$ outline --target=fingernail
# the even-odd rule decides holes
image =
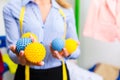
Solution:
[[[66,50],[66,48],[63,48],[63,50]]]
[[[62,58],[63,57],[59,57],[60,61]]]
[[[42,65],[44,65],[44,62],[39,63]]]
[[[21,57],[24,53],[24,51],[20,51],[20,52]]]
[[[24,53],[24,51],[20,51],[20,53]]]
[[[53,51],[57,54],[59,52],[57,51]]]

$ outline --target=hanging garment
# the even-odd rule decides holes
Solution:
[[[119,40],[120,42],[120,0],[91,0],[91,3],[90,8],[88,12],[88,16],[86,22],[83,33],[83,35],[87,37],[91,37],[95,39],[109,42],[114,42],[112,41]]]
[[[0,51],[0,80],[2,80],[2,76],[4,71],[4,67],[2,59],[2,55]]]

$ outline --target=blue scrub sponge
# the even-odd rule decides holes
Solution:
[[[63,47],[64,49],[65,44],[64,40],[60,38],[57,38],[53,40],[51,45],[53,49],[59,51],[59,52],[62,51]]]
[[[16,49],[18,53],[22,50],[24,50],[26,46],[30,43],[32,43],[32,39],[28,38],[21,38],[17,41],[16,45]]]

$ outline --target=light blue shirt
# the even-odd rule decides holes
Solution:
[[[46,54],[47,54],[44,60],[45,64],[46,65],[40,66],[31,66],[31,68],[40,69],[45,69],[54,67],[59,66],[61,65],[61,61],[57,59],[52,56],[50,51],[49,46],[53,39],[58,38],[59,36],[59,38],[63,37],[64,33],[64,22],[63,18],[59,12],[60,7],[66,15],[66,22],[67,26],[66,39],[68,38],[72,38],[78,41],[78,38],[76,32],[74,16],[74,13],[72,8],[68,9],[63,8],[54,0],[52,0],[52,7],[46,19],[45,23],[44,24],[41,17],[41,13],[39,8],[37,4],[32,0],[10,0],[10,1],[3,9],[3,13],[5,25],[6,34],[7,40],[8,52],[10,56],[10,57],[14,62],[19,64],[19,62],[15,54],[13,54],[11,50],[10,51],[9,46],[14,44],[15,45],[17,41],[20,37],[20,28],[19,19],[20,11],[22,6],[26,6],[26,9],[23,23],[23,27],[22,29],[23,33],[30,32],[31,32],[37,35],[39,42],[40,42],[45,46],[46,50]],[[65,59],[65,60],[70,59],[75,59],[79,56],[80,52],[80,48],[78,46],[78,48],[73,54],[66,58]]]

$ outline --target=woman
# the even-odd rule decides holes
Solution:
[[[15,75],[15,79],[13,80],[24,80],[25,78],[24,69],[25,69],[24,65],[30,65],[30,80],[62,80],[62,65],[60,59],[63,58],[64,58],[65,62],[68,59],[75,59],[79,56],[79,52],[80,52],[79,48],[71,55],[69,55],[69,54],[65,48],[62,50],[63,55],[60,55],[58,51],[54,51],[51,47],[50,44],[52,40],[58,37],[63,37],[65,31],[64,24],[65,22],[67,26],[66,33],[66,39],[68,38],[72,38],[78,41],[77,35],[76,33],[74,17],[73,11],[69,4],[67,3],[63,0],[12,0],[4,7],[3,12],[4,19],[6,32],[8,49],[8,52],[11,58],[15,63],[19,64],[17,71]],[[30,32],[31,32],[37,35],[39,42],[40,42],[45,46],[47,55],[46,56],[44,60],[36,64],[31,63],[27,61],[24,57],[24,51],[20,51],[19,55],[16,55],[16,47],[15,45],[17,41],[20,37],[21,36],[20,29],[19,17],[21,10],[24,5],[26,7],[25,11],[22,30],[23,33]],[[62,10],[67,18],[63,19],[64,17],[60,14],[59,10]],[[67,74],[68,72],[69,74],[68,69],[67,68]],[[68,79],[69,80],[69,75],[68,73]]]

